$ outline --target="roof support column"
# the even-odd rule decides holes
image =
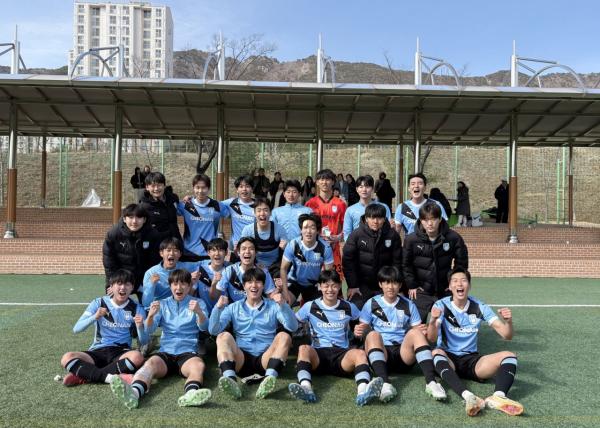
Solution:
[[[517,114],[513,112],[510,119],[510,167],[509,190],[509,206],[508,210],[509,222],[509,238],[508,240],[510,244],[518,243],[517,229],[518,223],[518,189],[517,166],[518,133],[518,119]]]
[[[41,166],[40,194],[40,206],[44,208],[46,207],[46,197],[47,187],[46,183],[47,177],[47,136],[43,134],[42,141]]]
[[[404,200],[404,146],[402,142],[399,142],[396,147],[396,163],[395,187],[397,196],[396,197],[396,205],[397,205]]]
[[[219,105],[217,112],[217,200],[221,201],[225,199],[224,193],[225,185],[225,160],[224,115],[224,108]]]
[[[422,171],[420,171],[420,163],[421,141],[421,119],[419,111],[415,111],[414,116],[414,173],[418,173]]]
[[[4,237],[5,239],[16,238],[16,213],[17,191],[17,175],[16,162],[18,139],[17,129],[18,125],[18,106],[12,101],[9,108],[9,138],[8,159],[7,182],[7,218]]]
[[[317,172],[323,169],[323,156],[324,152],[323,135],[323,130],[324,114],[321,108],[317,113],[317,151],[316,168]]]
[[[572,142],[569,143],[568,158],[568,221],[570,226],[573,226],[574,216],[574,202],[573,169],[573,147]]]
[[[122,154],[123,132],[123,108],[121,104],[116,104],[115,109],[115,130],[113,148],[113,157],[114,161],[113,168],[113,192],[112,196],[113,218],[114,225],[118,222],[121,215],[122,195]]]

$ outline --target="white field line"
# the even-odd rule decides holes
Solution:
[[[490,304],[491,307],[512,307],[535,308],[600,308],[600,304]],[[0,306],[82,306],[87,305],[90,303],[76,302],[59,302],[51,303],[19,302],[0,302]]]

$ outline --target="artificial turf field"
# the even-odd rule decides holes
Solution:
[[[600,391],[598,387],[598,322],[600,307],[512,307],[516,335],[511,342],[504,342],[486,325],[480,336],[480,352],[489,353],[505,349],[515,351],[519,357],[517,379],[509,395],[525,405],[525,414],[515,419],[489,409],[473,419],[467,417],[461,400],[449,390],[446,403],[434,402],[424,393],[424,381],[417,366],[409,375],[392,377],[392,383],[398,388],[399,397],[385,405],[378,403],[358,409],[354,403],[356,389],[353,379],[314,377],[314,388],[320,401],[310,406],[294,400],[287,394],[287,384],[295,379],[294,371],[295,351],[291,355],[275,393],[263,401],[254,399],[255,386],[249,386],[241,400],[232,403],[215,388],[219,374],[214,356],[207,357],[206,387],[213,389],[213,399],[203,408],[178,408],[176,400],[182,393],[184,380],[175,376],[159,381],[141,402],[138,410],[129,411],[116,402],[107,385],[84,385],[74,388],[66,388],[53,380],[55,375],[65,373],[59,364],[62,353],[71,350],[86,350],[92,339],[93,327],[78,335],[72,334],[72,327],[84,309],[84,305],[63,305],[59,303],[89,302],[103,289],[103,276],[48,275],[0,275],[0,427],[68,426],[101,428],[116,426],[147,427],[200,426],[285,426],[438,427],[473,426],[559,426],[563,427],[600,426]],[[525,305],[592,305],[600,303],[600,284],[598,280],[570,279],[475,279],[471,294],[490,304]],[[467,387],[484,398],[493,391],[493,383],[480,384],[468,382]],[[45,305],[9,305],[5,303],[40,303]]]

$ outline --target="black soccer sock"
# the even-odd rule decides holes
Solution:
[[[132,361],[127,358],[115,361],[100,369],[106,379],[106,375],[113,374],[128,374],[135,373],[136,368]]]
[[[225,360],[219,364],[222,374],[222,376],[232,378],[230,379],[237,380],[237,378],[235,370],[235,362],[230,360]]]
[[[131,385],[132,388],[138,396],[138,398],[141,398],[148,390],[148,386],[144,381],[140,380],[135,380]]]
[[[298,381],[301,385],[304,382],[309,382],[312,386],[312,367],[310,362],[304,361],[298,361],[296,368]]]
[[[360,364],[355,367],[354,372],[355,381],[357,385],[365,384],[369,383],[371,379],[371,375],[369,369],[369,365],[367,364]]]
[[[202,388],[202,383],[199,381],[189,381],[185,383],[184,388],[184,392],[186,393],[191,390],[197,390]]]
[[[284,365],[284,361],[280,359],[276,358],[270,358],[267,365],[266,374],[267,376],[271,376],[278,377],[280,371],[283,369]]]
[[[498,371],[496,375],[495,387],[495,391],[499,391],[507,395],[509,390],[513,384],[516,373],[517,367],[517,357],[508,357],[503,359],[501,363]]]
[[[415,355],[418,363],[424,375],[426,383],[429,384],[431,381],[435,381],[435,369],[433,363],[431,351],[430,347],[427,345],[425,345],[420,347],[415,350]]]
[[[89,382],[98,383],[104,382],[106,375],[102,370],[97,368],[94,364],[88,363],[77,358],[72,360],[67,363],[66,367],[69,372]]]
[[[433,359],[436,372],[440,375],[440,376],[450,387],[455,393],[462,397],[462,393],[466,390],[462,382],[456,373],[449,364],[448,359],[444,356],[440,355],[436,355]]]
[[[389,383],[389,379],[386,360],[385,359],[385,355],[382,349],[374,348],[369,351],[368,355],[368,359],[375,375],[379,377],[383,378],[384,382]]]

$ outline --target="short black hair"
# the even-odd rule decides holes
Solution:
[[[331,169],[323,169],[319,171],[318,171],[315,178],[316,180],[323,179],[330,179],[335,182],[336,180],[336,176]]]
[[[253,267],[244,272],[242,276],[242,283],[245,284],[251,281],[255,281],[262,282],[264,285],[266,281],[266,276],[265,272],[261,269],[256,267]]]
[[[168,281],[169,285],[176,282],[180,282],[192,285],[192,280],[191,273],[188,271],[184,269],[175,269],[169,274]]]
[[[211,187],[211,180],[209,176],[205,174],[199,174],[195,175],[192,181],[192,185],[195,186],[197,183],[202,182],[209,188]]]
[[[419,210],[419,219],[421,220],[425,219],[430,216],[437,219],[442,217],[442,212],[440,207],[437,203],[432,200],[427,200],[423,206]]]
[[[162,251],[166,249],[171,246],[173,246],[177,248],[180,252],[183,252],[183,244],[181,240],[179,238],[175,237],[169,237],[167,238],[166,238],[162,241],[161,242],[159,246],[159,251]]]
[[[402,283],[402,275],[399,269],[395,266],[384,266],[377,272],[377,279],[379,283],[391,282],[392,283]]]
[[[157,172],[149,172],[146,176],[145,181],[145,185],[150,185],[156,183],[162,184],[166,184],[166,179],[164,175],[160,172],[156,171]]]
[[[215,238],[208,242],[208,243],[205,250],[209,251],[212,249],[228,251],[228,243],[222,238]]]
[[[256,242],[254,238],[253,237],[245,236],[241,238],[240,239],[237,243],[236,247],[236,251],[240,252],[239,251],[240,249],[242,244],[246,242],[251,242],[256,250]]]
[[[322,225],[322,221],[320,216],[314,213],[304,213],[306,214],[301,214],[298,218],[298,222],[300,229],[302,229],[303,223],[308,220],[314,222],[317,228],[317,232],[320,233],[321,231]]]
[[[363,176],[359,176],[356,180],[356,187],[358,187],[362,185],[369,187],[374,187],[374,180],[372,176],[370,175],[365,175]]]
[[[290,187],[296,188],[295,189],[299,192],[301,192],[302,187],[299,181],[297,180],[287,180],[284,185],[284,190],[286,190]]]
[[[386,173],[384,172],[380,172],[379,175],[379,179],[385,179],[386,177]]]
[[[465,275],[470,284],[471,282],[471,275],[469,271],[465,268],[461,266],[455,266],[448,272],[447,277],[449,283],[451,279],[451,278],[454,274],[461,273],[465,274]]]
[[[109,282],[110,286],[111,286],[117,283],[124,283],[122,284],[128,283],[132,284],[135,288],[135,278],[134,274],[130,271],[125,269],[119,269],[111,274],[110,274],[108,283]]]
[[[124,208],[122,212],[122,216],[123,218],[128,217],[136,217],[148,219],[148,214],[145,208],[140,204],[129,204]]]
[[[365,208],[364,217],[367,218],[385,218],[387,217],[387,213],[385,208],[382,204],[378,203],[371,203]]]
[[[427,179],[425,175],[423,173],[419,172],[420,173],[410,174],[408,177],[408,181],[409,183],[411,179],[415,178],[419,178],[423,180],[425,187],[427,184]]]
[[[332,269],[333,270],[325,270],[321,271],[321,272],[318,279],[318,283],[321,284],[331,281],[332,281],[337,284],[341,285],[341,280],[340,276],[336,270]]]
[[[249,175],[245,175],[239,176],[234,182],[234,186],[236,189],[243,183],[245,183],[251,187],[253,187],[254,183],[253,178]]]
[[[270,210],[271,206],[268,199],[265,197],[259,196],[261,197],[256,197],[253,206],[254,204],[254,209],[260,205],[266,205]]]

